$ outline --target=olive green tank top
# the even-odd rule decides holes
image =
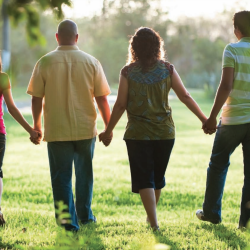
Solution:
[[[158,140],[175,139],[175,128],[172,116],[172,111],[169,105],[168,97],[171,86],[171,76],[173,72],[173,65],[165,61],[159,60],[150,68],[145,72],[141,69],[140,63],[136,62],[126,66],[121,70],[121,74],[128,79],[128,92],[127,113],[128,121],[124,137],[125,140]]]

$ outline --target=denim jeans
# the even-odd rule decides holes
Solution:
[[[5,152],[6,139],[6,135],[5,134],[1,134],[0,132],[0,178],[3,178],[3,172],[2,170],[3,160]]]
[[[204,216],[212,221],[219,222],[221,221],[221,202],[228,169],[230,162],[230,157],[231,155],[239,144],[242,144],[243,155],[244,161],[244,182],[242,191],[241,208],[241,212],[239,222],[239,227],[245,227],[250,217],[250,208],[249,204],[250,200],[250,123],[245,124],[237,125],[223,125],[219,124],[216,134],[213,147],[211,156],[209,166],[207,170],[207,179],[205,197],[203,205]]]
[[[68,211],[71,217],[71,222],[63,225],[66,230],[76,231],[79,230],[79,226],[78,222],[86,223],[91,220],[96,220],[91,209],[91,204],[93,192],[93,173],[92,162],[96,138],[89,139],[76,141],[64,141],[48,142],[47,146],[48,150],[51,178],[55,208],[58,201],[63,201],[68,207],[67,211]],[[74,161],[76,179],[75,186],[75,195],[76,199],[74,204],[74,198],[72,190],[72,167]]]

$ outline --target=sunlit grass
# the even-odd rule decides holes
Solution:
[[[96,225],[83,226],[77,235],[66,236],[60,228],[55,224],[53,203],[46,147],[46,143],[36,146],[31,144],[25,131],[6,113],[5,117],[8,135],[8,140],[6,154],[4,161],[4,190],[2,206],[7,222],[6,228],[0,229],[0,249],[130,249],[157,249],[157,243],[171,246],[172,249],[244,249],[250,241],[249,233],[237,230],[238,223],[243,175],[241,148],[237,149],[232,157],[223,200],[223,223],[219,225],[213,225],[199,222],[195,216],[196,209],[201,208],[204,194],[207,168],[214,136],[207,136],[202,133],[200,121],[177,100],[172,100],[172,105],[176,130],[176,142],[166,174],[166,186],[163,190],[161,200],[158,207],[158,216],[161,232],[154,235],[145,222],[146,216],[142,204],[138,195],[131,193],[130,174],[125,144],[122,139],[126,122],[126,116],[122,117],[114,132],[114,140],[108,149],[97,141],[94,162],[94,192],[92,208],[98,221]],[[211,101],[194,94],[204,111],[207,115],[211,107]],[[98,124],[99,132],[103,127],[100,118]],[[31,123],[31,116],[26,117]]]

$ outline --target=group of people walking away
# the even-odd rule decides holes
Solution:
[[[61,200],[67,205],[71,219],[62,225],[66,230],[79,231],[79,225],[98,221],[92,212],[91,205],[93,190],[93,173],[92,162],[97,134],[96,125],[97,115],[94,100],[97,104],[99,112],[105,125],[105,130],[99,134],[99,139],[106,147],[111,143],[113,135],[112,131],[126,109],[128,120],[124,136],[126,143],[131,173],[132,192],[139,193],[147,215],[147,221],[153,230],[159,231],[156,208],[161,196],[161,190],[165,185],[165,173],[175,141],[175,128],[168,97],[171,87],[178,97],[197,117],[201,122],[204,133],[209,134],[216,132],[214,143],[208,169],[205,196],[203,208],[196,211],[198,219],[216,224],[221,223],[221,203],[225,181],[230,161],[230,156],[238,145],[242,144],[244,160],[244,182],[242,192],[241,209],[239,228],[246,228],[250,215],[250,11],[241,11],[233,15],[234,33],[239,42],[227,44],[223,53],[222,72],[221,80],[211,112],[208,119],[186,89],[174,66],[166,60],[163,45],[163,41],[159,34],[151,28],[140,27],[130,39],[128,62],[121,70],[120,75],[118,95],[111,114],[107,97],[111,92],[101,65],[97,59],[77,48],[78,33],[76,23],[70,20],[64,20],[59,24],[56,36],[58,48],[42,57],[35,66],[26,92],[32,96],[33,129],[24,119],[16,107],[12,98],[10,82],[7,73],[0,72],[0,101],[4,98],[9,112],[24,128],[30,135],[30,140],[35,144],[39,144],[42,139],[47,142],[52,187],[55,208]],[[3,176],[2,165],[5,147],[6,133],[3,121],[3,113],[1,107],[0,118],[0,203],[3,189],[2,180]],[[75,187],[75,202],[72,190],[72,166],[74,162],[76,180]],[[0,212],[0,224],[4,225],[5,221],[2,212]],[[218,126],[217,117],[222,108],[222,112]],[[44,134],[42,130],[42,109],[44,120]]]

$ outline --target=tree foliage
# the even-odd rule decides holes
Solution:
[[[135,30],[141,26],[145,26],[153,28],[159,32],[164,41],[167,54],[167,60],[173,64],[187,87],[200,88],[204,88],[204,86],[213,93],[220,80],[222,55],[224,47],[231,42],[236,42],[233,32],[232,19],[234,10],[229,10],[219,14],[213,19],[198,17],[193,18],[184,16],[174,21],[169,19],[168,13],[162,10],[160,0],[114,0],[104,0],[103,5],[102,14],[88,17],[73,19],[78,25],[79,38],[78,45],[80,49],[96,57],[102,64],[108,80],[111,85],[118,83],[120,70],[126,63],[130,35],[134,34]],[[39,13],[41,33],[47,41],[46,47],[40,47],[36,46],[31,49],[24,40],[19,39],[25,31],[25,27],[19,25],[17,29],[12,29],[11,34],[12,39],[11,43],[12,51],[12,67],[13,75],[17,76],[15,82],[26,86],[35,63],[42,55],[56,48],[57,44],[55,38],[56,29],[58,22],[49,14]],[[39,10],[39,6],[35,1],[29,5]],[[44,6],[46,10],[52,8]]]
[[[72,4],[71,0],[7,0],[7,11],[12,23],[16,26],[22,21],[26,21],[26,32],[28,41],[30,45],[41,44],[45,44],[45,40],[40,30],[40,13],[48,10],[53,12],[58,19],[62,18],[63,16],[62,6],[64,5],[71,6]],[[0,3],[5,0],[0,0]]]

